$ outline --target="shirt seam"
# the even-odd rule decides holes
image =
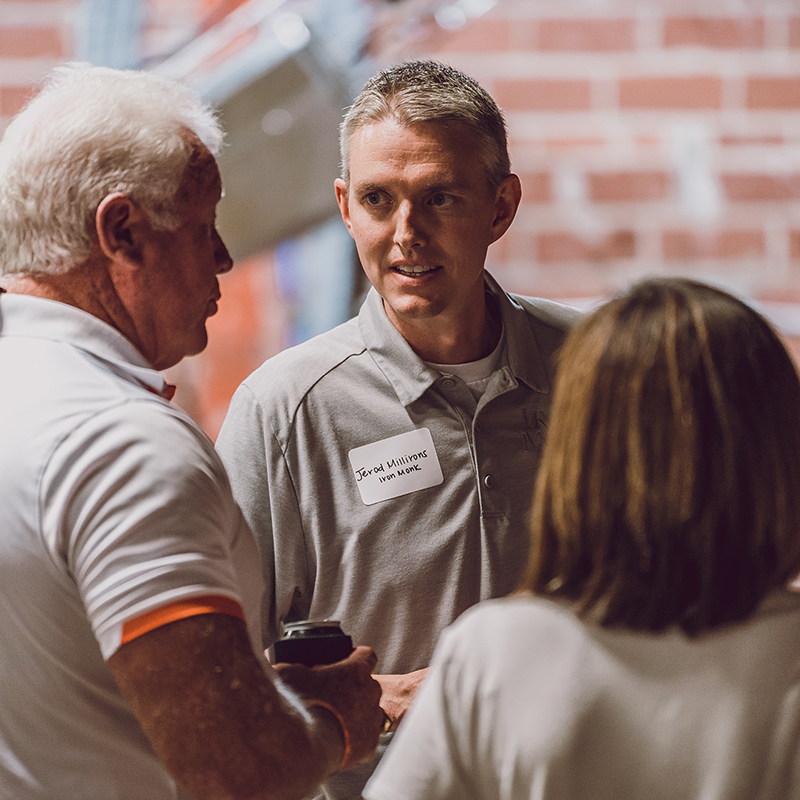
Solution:
[[[295,424],[296,417],[309,392],[320,381],[317,379],[296,404],[290,418],[291,422],[287,429],[286,446],[282,442],[274,425],[262,402],[250,386],[245,383],[241,386],[248,392],[258,409],[262,427],[268,429],[272,440],[276,443],[281,456],[283,466],[292,490],[292,496],[303,544],[305,563],[305,597],[312,596],[309,585],[311,571],[308,538],[299,501],[299,494],[294,476],[287,459],[287,450]],[[275,540],[275,532],[270,519],[271,539]],[[270,516],[272,513],[272,506],[270,502]],[[333,369],[339,366],[343,362],[339,362]],[[323,374],[327,374],[333,370],[328,370]]]

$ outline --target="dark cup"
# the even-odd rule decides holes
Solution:
[[[309,667],[336,662],[349,656],[353,649],[351,637],[342,632],[339,621],[327,620],[306,620],[284,624],[284,636],[273,644],[274,662],[298,663]]]

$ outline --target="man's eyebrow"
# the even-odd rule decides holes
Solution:
[[[438,180],[424,186],[420,191],[425,194],[440,192],[469,191],[471,186],[463,181],[451,180]],[[355,194],[360,195],[367,194],[374,191],[386,191],[386,183],[370,182],[359,183],[353,182],[352,189]]]
[[[355,193],[359,194],[363,194],[375,191],[380,191],[384,189],[384,185],[376,182],[367,182],[365,183],[354,183],[352,188]]]

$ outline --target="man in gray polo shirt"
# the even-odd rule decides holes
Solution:
[[[506,233],[522,197],[519,178],[511,173],[503,117],[493,100],[476,82],[456,70],[428,61],[389,68],[368,82],[345,117],[341,137],[343,175],[334,185],[342,215],[372,287],[357,318],[265,362],[236,392],[217,442],[238,500],[259,541],[269,590],[264,607],[265,645],[279,637],[284,620],[337,618],[356,643],[370,644],[378,654],[383,707],[397,725],[422,678],[440,631],[477,601],[506,594],[516,587],[526,562],[528,509],[548,415],[556,352],[578,312],[552,302],[507,295],[483,268],[488,246]],[[325,787],[331,796],[357,798],[371,767],[338,775]]]

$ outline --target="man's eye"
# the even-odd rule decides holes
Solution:
[[[364,197],[365,201],[368,205],[375,206],[380,205],[383,201],[383,197],[381,192],[375,191],[369,193]]]
[[[453,201],[453,197],[443,192],[437,192],[431,196],[430,203],[436,207],[443,208],[452,205]]]

